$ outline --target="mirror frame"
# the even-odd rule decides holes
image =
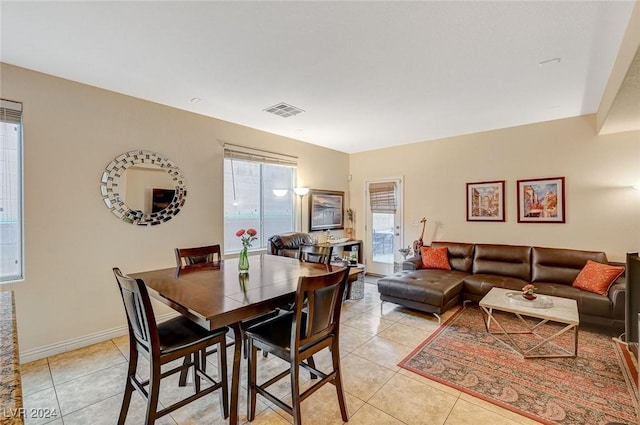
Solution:
[[[109,163],[102,175],[100,188],[104,203],[116,217],[125,222],[143,226],[159,224],[170,220],[179,213],[184,204],[187,193],[185,179],[180,169],[170,160],[158,153],[144,150],[133,150],[125,153],[117,157]],[[119,191],[119,180],[127,169],[138,164],[154,165],[166,171],[174,181],[175,194],[170,204],[161,211],[147,214],[138,210],[133,210],[122,200],[123,196]]]

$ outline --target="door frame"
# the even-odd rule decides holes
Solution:
[[[399,227],[395,232],[397,236],[394,236],[394,247],[404,247],[404,175],[398,176],[379,177],[364,180],[364,200],[363,211],[365,212],[364,233],[364,245],[363,260],[367,268],[367,274],[371,273],[379,275],[381,273],[375,273],[376,269],[369,270],[373,265],[373,243],[372,236],[369,232],[372,216],[370,209],[369,194],[368,188],[370,183],[393,182],[397,183],[397,201],[396,222]],[[395,248],[393,253],[394,263],[400,260],[401,256]],[[393,273],[393,264],[389,273]]]

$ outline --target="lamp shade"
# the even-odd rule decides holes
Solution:
[[[296,194],[302,197],[309,193],[310,189],[311,188],[305,187],[295,187],[293,189]]]

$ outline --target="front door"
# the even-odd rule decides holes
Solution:
[[[401,256],[397,250],[403,246],[402,234],[402,178],[390,178],[385,180],[367,181],[366,186],[366,207],[367,213],[366,236],[366,272],[375,275],[385,276],[394,273],[394,263],[401,261]]]

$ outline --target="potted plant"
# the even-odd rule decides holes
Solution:
[[[522,294],[525,299],[532,300],[536,300],[537,296],[535,292],[537,288],[532,284],[527,284],[522,288],[523,294]]]
[[[350,224],[350,226],[345,228],[345,234],[350,238],[354,238],[355,236],[355,211],[351,208],[347,208],[346,211],[346,215],[348,220]]]

